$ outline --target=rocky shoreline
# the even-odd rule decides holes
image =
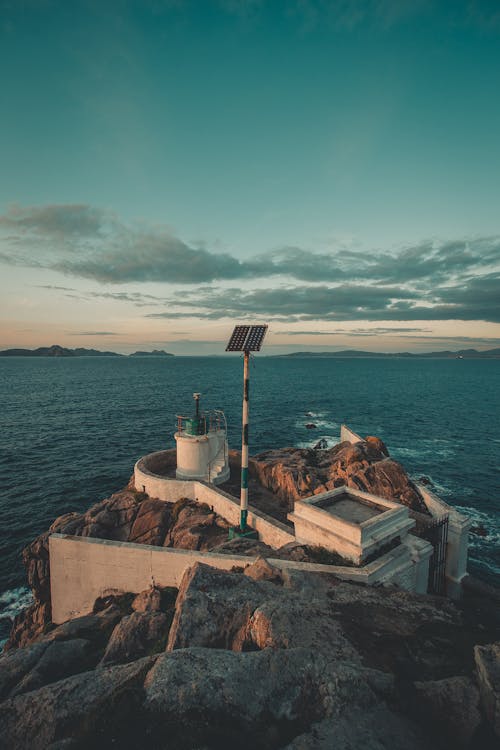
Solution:
[[[0,661],[0,747],[61,749],[115,746],[125,748],[283,748],[294,750],[344,748],[439,750],[453,744],[467,748],[494,748],[500,736],[500,621],[497,590],[470,586],[457,604],[441,597],[410,594],[393,588],[371,588],[299,571],[281,572],[266,562],[272,550],[261,542],[227,538],[228,524],[208,507],[183,499],[172,505],[144,495],[130,486],[82,513],[65,514],[22,552],[35,603],[17,618]],[[261,556],[255,563],[226,573],[198,563],[186,571],[178,590],[153,587],[137,595],[125,592],[96,600],[92,613],[56,626],[51,622],[48,536],[53,532],[171,547]],[[378,439],[370,437],[354,445],[344,444],[322,451],[283,449],[255,456],[250,467],[256,502],[280,519],[298,498],[345,484],[395,499],[422,513],[418,489]],[[273,558],[314,561],[316,551],[296,543],[272,551]]]

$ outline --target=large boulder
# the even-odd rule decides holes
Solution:
[[[85,524],[81,531],[81,536],[85,537],[102,538],[120,541],[127,541],[134,521],[139,511],[142,496],[132,490],[125,490],[115,494],[91,507],[84,517]]]
[[[247,575],[222,571],[197,562],[185,573],[181,582],[167,648],[171,650],[195,646],[242,651],[270,648],[310,647],[355,662],[360,661],[356,651],[345,637],[338,621],[331,617],[331,605],[323,584],[306,576],[285,587],[268,580],[256,580]]]
[[[479,691],[471,678],[464,676],[456,676],[436,681],[416,682],[415,687],[419,702],[422,719],[433,721],[438,731],[447,736],[452,743],[464,747],[468,747],[482,721],[481,714],[479,710]]]
[[[360,489],[403,504],[419,512],[427,513],[426,507],[416,487],[400,464],[389,457],[386,445],[378,438],[369,435],[365,440],[355,443],[343,442],[328,450],[301,449],[293,448],[268,450],[255,456],[252,462],[252,468],[262,484],[287,501],[291,509],[296,500],[315,494],[321,493],[343,485]]]
[[[97,657],[90,641],[83,639],[74,639],[65,641],[53,641],[47,644],[39,659],[10,692],[11,697],[35,690],[43,686],[73,675],[93,668],[97,662]],[[46,644],[34,644],[31,648]]]
[[[229,524],[215,514],[207,504],[199,504],[193,501],[184,501],[173,508],[173,523],[165,537],[164,546],[186,549],[206,551],[211,549],[227,539]]]
[[[154,663],[154,658],[148,657],[126,665],[99,668],[66,678],[55,683],[7,700],[0,705],[1,747],[19,750],[43,750],[49,747],[110,747],[118,735],[124,738],[134,731],[134,717],[142,702],[144,677]],[[73,743],[63,741],[72,739]]]
[[[168,732],[172,748],[239,748],[246,750],[257,747],[266,750],[281,748],[302,735],[308,738],[309,744],[301,743],[290,747],[344,748],[364,747],[391,750],[395,745],[389,743],[389,737],[405,739],[399,747],[405,750],[429,750],[433,746],[420,738],[409,720],[394,716],[380,697],[379,688],[385,683],[384,676],[348,662],[326,659],[316,650],[301,647],[283,650],[270,648],[259,652],[241,653],[191,647],[161,656],[147,676],[145,683],[145,716],[153,741]],[[369,722],[363,722],[364,733],[357,734],[355,716],[376,716],[380,727],[374,732],[375,736],[385,736],[386,744],[333,743],[318,745],[316,727],[327,721],[334,728],[346,718],[345,726],[339,737],[347,736],[348,726],[352,724],[350,738],[369,738]]]
[[[170,511],[171,505],[160,500],[149,498],[142,502],[131,529],[128,537],[128,541],[138,543],[162,546],[171,520]]]
[[[8,696],[10,692],[37,663],[45,651],[48,647],[48,643],[36,643],[28,647],[16,649],[0,656],[0,701]]]

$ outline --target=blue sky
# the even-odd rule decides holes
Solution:
[[[487,0],[440,3],[429,0],[205,0],[159,0],[107,3],[18,0],[0,3],[0,68],[3,72],[0,108],[0,264],[2,294],[0,346],[77,345],[127,351],[148,345],[180,353],[219,352],[234,320],[270,321],[269,352],[352,347],[388,351],[500,345],[500,96],[500,7]]]

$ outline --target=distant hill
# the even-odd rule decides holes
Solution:
[[[78,348],[70,349],[57,345],[53,345],[49,347],[40,347],[34,350],[18,348],[0,351],[0,357],[85,357],[94,356],[101,357],[105,356],[120,357],[127,356],[125,355],[109,351],[101,351],[94,349]],[[169,357],[174,355],[161,350],[155,350],[151,352],[142,352],[138,351],[130,355],[134,357],[149,356],[154,356]]]
[[[150,352],[144,351],[136,351],[128,356],[135,357],[170,357],[175,356],[171,353],[168,353],[163,350],[154,350]]]
[[[53,345],[49,347],[40,347],[34,350],[26,349],[11,349],[0,351],[0,356],[9,357],[18,356],[25,357],[70,357],[93,356],[110,356],[119,357],[124,355],[113,352],[82,348],[70,349],[57,345]]]
[[[329,358],[420,358],[463,359],[485,359],[500,358],[500,348],[483,351],[472,349],[454,351],[443,351],[423,353],[412,353],[408,352],[390,353],[372,352],[356,350],[346,350],[334,352],[297,352],[274,356],[290,358],[304,357]]]

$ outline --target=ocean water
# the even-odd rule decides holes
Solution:
[[[192,413],[192,392],[201,391],[204,408],[224,408],[228,421],[230,447],[239,448],[242,388],[242,360],[238,357],[123,358],[0,358],[0,624],[5,632],[13,615],[29,602],[20,550],[61,514],[70,511],[81,511],[125,485],[138,457],[152,451],[174,446],[175,415]],[[361,435],[377,435],[387,443],[391,456],[402,462],[412,477],[428,476],[443,499],[473,519],[484,535],[471,535],[470,571],[491,582],[500,574],[500,490],[499,467],[500,437],[500,360],[441,360],[273,358],[259,355],[251,360],[250,453],[281,446],[312,446],[322,437],[331,445],[337,442],[342,421]],[[315,423],[316,429],[306,429],[307,422]]]

